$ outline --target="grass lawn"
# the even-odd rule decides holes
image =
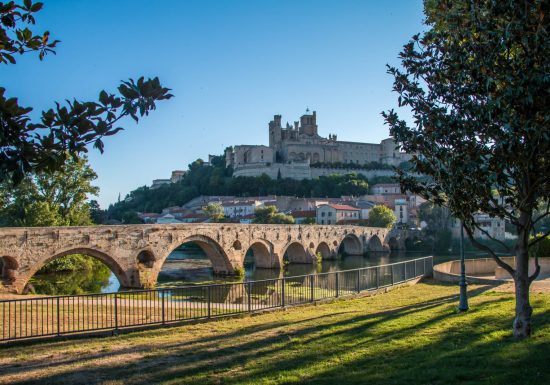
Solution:
[[[469,286],[471,311],[464,314],[456,313],[458,287],[426,283],[398,289],[377,296],[302,307],[250,317],[227,319],[207,323],[125,334],[121,336],[34,343],[0,348],[0,383],[61,384],[353,384],[550,384],[550,294],[532,294],[534,335],[527,341],[514,341],[511,336],[514,303],[513,294],[492,292],[489,287]]]

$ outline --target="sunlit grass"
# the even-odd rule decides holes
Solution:
[[[445,384],[550,384],[550,296],[546,294],[532,295],[534,310],[532,338],[526,341],[514,341],[511,335],[514,302],[512,294],[489,292],[488,288],[470,286],[470,312],[456,313],[457,288],[453,286],[419,284],[372,297],[297,308],[254,316],[128,334],[117,337],[83,339],[14,346],[0,349],[0,383],[23,382],[33,384],[84,383],[119,384],[303,384],[407,384],[416,383]]]

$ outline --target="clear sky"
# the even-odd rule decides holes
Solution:
[[[19,57],[17,65],[4,66],[0,73],[0,84],[6,88],[8,96],[17,96],[22,104],[34,106],[37,110],[53,107],[53,102],[67,99],[94,100],[102,88],[113,92],[121,79],[159,76],[163,84],[171,89],[176,98],[158,103],[158,109],[135,125],[130,119],[124,122],[125,131],[106,139],[104,155],[91,148],[89,160],[99,177],[96,183],[101,189],[99,200],[103,208],[137,187],[151,184],[152,179],[169,177],[172,169],[186,169],[188,164],[199,157],[206,159],[209,154],[221,154],[226,146],[242,144],[268,144],[267,124],[274,114],[282,114],[283,123],[296,121],[307,107],[318,112],[319,135],[337,134],[339,140],[378,142],[389,135],[379,112],[396,107],[396,95],[391,92],[392,78],[386,74],[386,63],[397,64],[399,51],[412,35],[422,31],[422,0],[331,0],[165,1],[139,0],[117,1],[97,0],[61,1],[45,0],[44,9],[38,13],[36,31],[50,30],[52,38],[61,40],[56,55],[47,56],[44,62],[39,62],[37,55]]]

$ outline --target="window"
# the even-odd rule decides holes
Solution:
[[[327,223],[328,224],[330,225],[331,224],[331,220],[328,220]]]
[[[324,224],[324,220],[321,220],[321,224]]]
[[[321,212],[321,216],[324,217],[325,216],[325,212]],[[330,214],[330,213],[329,212],[329,214]]]
[[[332,212],[328,212],[328,215],[329,217],[332,216]]]

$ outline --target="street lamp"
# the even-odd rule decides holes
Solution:
[[[469,310],[467,295],[467,286],[465,270],[464,244],[464,238],[463,223],[461,220],[460,225],[461,225],[460,232],[460,260],[461,272],[459,284],[460,288],[460,294],[458,310],[462,312]]]

